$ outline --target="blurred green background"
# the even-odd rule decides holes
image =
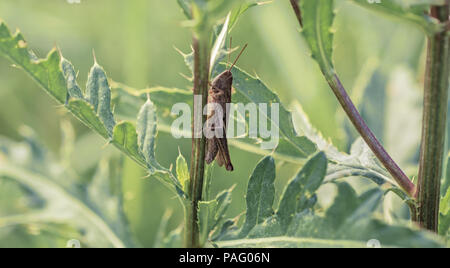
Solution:
[[[85,84],[88,71],[93,62],[92,50],[110,78],[136,88],[155,86],[190,88],[190,83],[180,75],[190,73],[182,58],[173,47],[189,52],[191,38],[189,30],[181,26],[184,17],[175,0],[81,0],[81,4],[71,4],[64,0],[0,0],[0,16],[12,29],[19,28],[38,56],[43,57],[56,44],[80,72],[78,84]],[[408,87],[415,97],[409,100],[420,108],[420,90],[423,78],[424,48],[425,44],[423,34],[411,26],[388,20],[345,1],[337,1],[338,14],[336,23],[335,56],[336,68],[345,85],[357,102],[364,104],[362,111],[371,126],[396,159],[406,168],[416,161],[415,152],[410,152],[406,158],[400,149],[401,133],[408,132],[409,143],[417,143],[420,132],[420,113],[412,115],[411,124],[398,126],[402,119],[392,120],[385,114],[402,112],[400,107],[386,105],[385,100],[399,98],[397,87]],[[234,45],[249,44],[249,48],[239,62],[239,66],[251,74],[256,74],[273,90],[279,94],[281,99],[287,106],[295,101],[300,102],[316,128],[342,150],[347,150],[355,136],[315,63],[310,58],[305,44],[298,32],[298,24],[287,0],[276,0],[269,4],[249,10],[240,20],[232,33]],[[104,146],[105,142],[67,114],[24,73],[12,67],[3,57],[0,62],[0,135],[20,140],[18,131],[23,124],[33,128],[51,150],[58,152],[61,140],[60,123],[69,119],[76,128],[77,142],[72,164],[89,179],[101,155],[118,153],[114,148]],[[144,171],[131,161],[127,159],[124,180],[125,210],[135,237],[143,246],[151,247],[154,243],[157,228],[166,210],[172,210],[169,227],[174,229],[182,222],[182,211],[174,196],[154,178],[146,178]],[[215,168],[213,178],[213,194],[236,184],[229,216],[236,216],[245,209],[245,192],[249,176],[260,157],[232,147],[231,152],[236,172],[230,173]],[[35,229],[29,227],[0,230],[0,247],[32,247],[65,246],[68,234],[61,234],[51,229]],[[189,161],[190,151],[190,139],[176,140],[161,132],[157,144],[157,158],[165,167],[175,163],[179,147]],[[0,190],[15,194],[17,198],[0,198],[0,216],[13,213],[21,205],[20,192],[12,183],[2,182]],[[291,164],[277,163],[277,195],[280,189],[299,167]],[[371,102],[365,102],[370,96]]]

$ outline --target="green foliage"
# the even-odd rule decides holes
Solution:
[[[60,69],[60,63],[61,59],[56,50],[52,50],[48,55],[46,59],[42,59],[38,60],[33,52],[32,52],[27,49],[27,45],[21,33],[17,33],[13,36],[11,35],[9,30],[3,22],[0,22],[0,36],[2,36],[0,43],[0,48],[1,54],[22,68],[42,87],[48,89],[48,93],[60,103],[65,103],[67,96],[66,82]]]
[[[29,75],[38,82],[44,90],[52,96],[82,122],[125,153],[139,164],[147,168],[150,174],[159,173],[156,177],[169,184],[182,196],[183,192],[177,179],[168,169],[162,167],[156,160],[155,153],[155,139],[157,131],[155,108],[150,100],[143,104],[139,112],[137,122],[137,131],[131,122],[120,122],[117,127],[111,107],[111,90],[104,70],[96,61],[90,71],[87,82],[85,96],[81,92],[75,78],[75,71],[72,64],[61,56],[56,50],[52,50],[46,59],[37,59],[27,46],[21,34],[11,35],[6,25],[2,22],[0,28],[0,50],[1,54],[23,69]]]
[[[371,151],[362,139],[355,141],[351,148],[350,156],[340,153],[330,144],[323,140],[311,126],[308,126],[308,121],[303,112],[301,107],[298,107],[301,127],[304,132],[309,134],[309,138],[318,144],[319,149],[326,151],[328,156],[332,163],[329,169],[328,179],[356,176],[363,176],[371,179],[379,184],[390,182],[395,185],[395,182],[391,179],[389,175],[374,156]],[[309,1],[301,0],[300,7],[302,12],[303,24],[302,33],[311,50],[313,59],[317,62],[320,67],[322,72],[329,83],[335,83],[334,77],[336,73],[333,63],[333,38],[334,36],[332,28],[335,16],[334,9],[334,0],[329,0]]]
[[[407,22],[412,24],[421,29],[428,35],[438,32],[443,30],[443,25],[440,25],[437,20],[425,14],[426,6],[432,5],[443,2],[438,0],[436,1],[421,1],[422,6],[413,6],[415,5],[406,6],[401,4],[396,1],[383,1],[380,3],[372,4],[365,0],[350,0],[354,3],[368,9],[398,20]]]
[[[276,215],[280,223],[280,227],[284,230],[286,230],[292,221],[294,215],[312,207],[315,203],[317,198],[314,194],[321,185],[326,173],[327,165],[327,160],[324,153],[320,152],[309,160],[293,180],[292,179],[286,187],[282,195],[278,210]]]
[[[155,139],[157,131],[156,121],[157,121],[155,109],[153,103],[148,99],[146,103],[142,106],[138,116],[137,122],[138,142],[139,147],[146,161],[151,174],[159,170],[164,170],[159,164],[156,160],[155,155]]]
[[[185,193],[190,191],[188,190],[190,177],[188,166],[186,161],[180,151],[178,158],[177,156],[176,165],[176,171],[177,177],[180,182],[181,186]]]
[[[222,226],[224,217],[226,212],[228,208],[231,203],[231,193],[235,187],[229,189],[218,194],[215,199],[206,201],[200,201],[198,205],[199,205],[198,216],[199,221],[200,239],[201,244],[204,245],[207,240],[220,230]]]
[[[315,145],[305,137],[298,137],[293,125],[291,113],[284,108],[278,96],[274,93],[259,79],[255,78],[236,67],[232,69],[234,83],[234,87],[236,91],[232,99],[233,102],[246,104],[251,103],[266,103],[271,104],[276,103],[280,103],[279,118],[279,122],[273,122],[270,115],[271,111],[267,111],[258,107],[259,115],[265,117],[279,129],[280,138],[290,145],[295,151],[295,158],[305,158],[307,157],[316,151]],[[224,65],[220,65],[219,72],[225,70],[226,66]],[[277,150],[277,152],[283,154],[287,152],[284,150]],[[288,154],[292,157],[292,150]],[[245,118],[245,114],[240,115]]]
[[[307,138],[308,138],[316,144],[319,150],[326,152],[329,163],[326,176],[325,181],[329,182],[348,177],[364,177],[369,179],[380,185],[387,183],[396,184],[385,169],[381,165],[365,142],[360,138],[355,141],[351,147],[350,154],[345,153],[340,151],[322,136],[311,124],[308,118],[300,105],[296,104],[294,107],[294,122],[298,129],[298,132],[304,133]]]
[[[263,219],[258,219],[259,223],[248,232],[246,223],[241,231],[237,231],[237,226],[224,225],[226,232],[213,243],[221,247],[263,247],[366,247],[371,239],[376,239],[380,242],[382,247],[441,247],[440,241],[430,234],[426,232],[413,229],[406,224],[389,225],[376,217],[376,212],[384,193],[378,189],[369,190],[358,196],[355,190],[345,182],[337,183],[337,194],[332,205],[324,211],[316,201],[315,196],[325,177],[327,163],[324,152],[319,152],[309,160],[297,176],[292,179],[285,189],[279,205],[275,214],[267,213]],[[257,166],[253,174],[263,173],[266,168],[265,162],[270,161],[270,158],[265,158]],[[246,196],[257,196],[256,189],[250,180]],[[247,222],[255,219],[254,211],[248,209],[246,213]],[[247,203],[248,208],[254,207],[254,203]],[[265,208],[271,208],[272,204],[265,203]],[[253,198],[248,199],[248,201],[253,202]],[[274,186],[266,186],[270,188]]]
[[[145,161],[143,161],[139,146],[138,145],[138,139],[135,126],[132,123],[124,121],[125,122],[121,122],[115,126],[114,130],[112,143],[119,148],[123,148],[124,152],[131,158],[138,163],[145,165]]]
[[[111,111],[111,91],[107,79],[106,75],[102,67],[95,62],[89,73],[88,79],[86,87],[86,98],[92,106],[95,112],[98,116],[102,122],[107,131],[109,136],[112,136],[112,132],[115,125],[114,117]]]
[[[302,0],[300,3],[300,7],[302,11],[303,23],[303,27],[302,32],[311,50],[312,56],[318,63],[323,73],[330,76],[334,74],[334,68],[332,63],[333,43],[333,33],[331,29],[335,17],[334,10],[334,0],[322,0],[312,1]]]
[[[85,182],[71,171],[70,167],[66,167],[43,147],[32,132],[28,130],[24,142],[15,142],[5,139],[0,140],[0,180],[12,180],[27,189],[26,196],[34,199],[38,206],[28,212],[21,214],[0,217],[0,229],[8,226],[40,224],[46,226],[54,225],[63,226],[68,225],[77,229],[76,237],[66,237],[67,240],[75,238],[81,242],[83,247],[133,247],[137,244],[132,238],[125,215],[123,211],[121,161],[106,158],[101,161],[92,179]]]
[[[380,215],[380,204],[387,192],[394,192],[406,203],[413,201],[399,189],[362,139],[353,142],[349,154],[342,152],[313,127],[300,104],[294,104],[292,112],[280,102],[280,97],[261,80],[236,67],[232,70],[234,79],[233,103],[280,103],[280,120],[276,126],[282,135],[277,147],[274,151],[260,150],[261,139],[230,139],[230,144],[245,151],[265,156],[256,166],[249,180],[246,196],[245,220],[240,224],[239,217],[226,219],[234,186],[211,197],[211,185],[215,177],[212,166],[206,170],[203,198],[199,203],[198,215],[201,245],[207,242],[220,247],[366,247],[369,239],[378,239],[383,247],[441,247],[441,243],[434,235],[412,228],[400,220],[388,225]],[[176,160],[176,174],[159,164],[155,152],[157,131],[169,133],[174,116],[170,113],[173,103],[185,103],[192,107],[192,91],[165,87],[155,87],[137,90],[108,79],[105,70],[95,61],[87,80],[86,90],[82,90],[77,82],[77,73],[73,65],[54,48],[45,59],[38,59],[28,47],[20,33],[13,35],[2,21],[0,25],[0,54],[27,73],[49,94],[83,123],[141,166],[151,175],[159,179],[186,202],[189,189],[189,167],[181,152]],[[25,187],[27,198],[40,200],[26,213],[6,217],[0,216],[0,227],[22,224],[68,225],[75,228],[84,245],[92,247],[133,247],[138,244],[132,239],[123,210],[121,175],[122,160],[106,159],[101,161],[92,180],[80,180],[70,167],[71,136],[68,132],[67,143],[61,151],[61,163],[49,155],[34,137],[27,136],[22,144],[0,138],[0,178],[14,181]],[[188,21],[183,24],[206,40],[211,40],[210,67],[212,77],[228,68],[222,61],[235,49],[226,46],[229,34],[242,14],[250,8],[264,3],[252,1],[205,0],[177,0]],[[333,62],[333,23],[335,15],[333,0],[301,0],[304,27],[302,33],[314,59],[328,78],[335,74]],[[412,23],[428,33],[440,30],[441,26],[423,13],[424,7],[415,5],[415,1],[400,1],[369,5],[365,1],[351,0],[357,4]],[[181,225],[168,232],[172,212],[166,211],[160,222],[155,241],[154,247],[181,247],[183,229]],[[275,185],[276,169],[275,160],[280,166],[287,161],[300,171],[284,186],[278,205],[274,204],[277,199]],[[443,190],[441,205],[440,234],[448,237],[450,190]],[[364,191],[342,180],[349,177],[368,178],[380,185],[393,184],[387,191],[365,184]],[[333,185],[336,193],[330,205],[325,206],[321,199],[330,193],[320,194],[324,184]],[[244,113],[230,116],[238,124],[250,125]],[[193,58],[192,54],[183,55],[187,66],[192,70]],[[270,111],[258,110],[262,117],[271,120]],[[421,4],[436,4],[430,0]]]
[[[265,218],[267,218],[273,214],[273,210],[272,206],[274,201],[275,195],[274,181],[275,179],[275,161],[271,156],[267,156],[259,162],[250,178],[248,185],[248,193],[246,197],[247,211],[245,222],[240,235],[244,237],[258,224],[262,223]]]

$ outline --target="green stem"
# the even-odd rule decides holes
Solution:
[[[185,247],[190,248],[197,248],[202,247],[199,239],[198,216],[198,202],[202,200],[203,185],[205,169],[205,160],[206,139],[202,132],[202,127],[207,118],[203,113],[203,108],[207,104],[209,81],[209,40],[207,36],[200,35],[200,37],[194,37],[193,43],[194,53],[194,95],[201,95],[201,107],[194,102],[194,112],[192,118],[192,131],[193,135],[192,142],[192,148],[190,174],[190,179],[189,198],[185,213]],[[197,138],[193,133],[198,130],[201,138]],[[200,126],[200,129],[195,129],[196,124]],[[196,122],[201,118],[201,124]],[[196,118],[197,114],[201,115],[200,118]]]
[[[440,189],[440,182],[442,171],[446,126],[447,106],[449,82],[450,46],[449,41],[450,39],[448,30],[443,32],[428,36],[428,44],[427,65],[424,90],[424,99],[422,133],[419,173],[418,178],[418,189],[415,195],[418,199],[417,220],[421,227],[436,232],[438,224]],[[442,6],[433,6],[431,9],[431,15],[442,22],[448,22],[449,18],[449,4]]]

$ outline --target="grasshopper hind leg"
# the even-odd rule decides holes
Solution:
[[[219,149],[215,140],[216,139],[207,139],[207,144],[205,160],[207,164],[211,164],[217,156]]]

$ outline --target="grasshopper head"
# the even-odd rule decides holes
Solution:
[[[213,80],[212,87],[213,89],[222,90],[226,90],[231,91],[231,89],[233,81],[233,76],[230,70],[226,70],[219,75]]]

